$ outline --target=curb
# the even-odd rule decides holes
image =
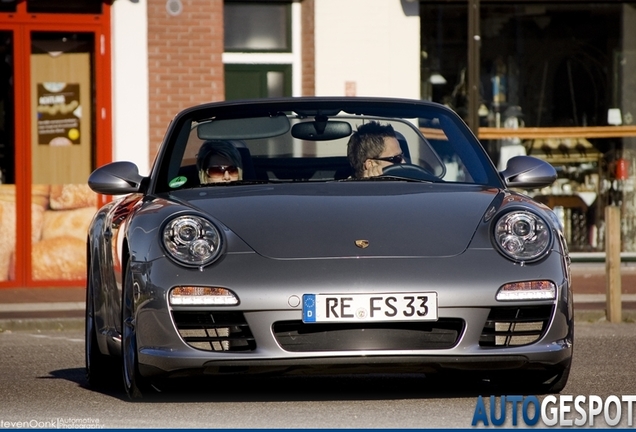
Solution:
[[[575,323],[577,322],[588,323],[609,323],[606,318],[606,314],[604,309],[599,310],[584,310],[574,311],[574,319]],[[622,310],[622,323],[636,323],[636,310]]]
[[[84,330],[84,318],[25,318],[23,319],[0,319],[0,333],[16,331],[59,331]]]

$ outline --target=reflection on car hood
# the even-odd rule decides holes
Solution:
[[[277,259],[391,256],[400,257],[440,257],[458,255],[466,249],[480,220],[499,190],[477,186],[411,183],[350,182],[346,183],[293,184],[215,187],[175,192],[174,197],[186,201],[219,220],[261,255]],[[355,244],[359,239],[369,243],[364,249]]]

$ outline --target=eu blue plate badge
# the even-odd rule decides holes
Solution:
[[[315,294],[303,294],[303,322],[309,323],[316,322],[316,309]]]

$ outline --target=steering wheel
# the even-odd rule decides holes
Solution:
[[[424,168],[418,165],[405,163],[401,164],[397,164],[391,165],[383,169],[383,173],[382,176],[426,181],[440,181],[441,179],[428,171]]]

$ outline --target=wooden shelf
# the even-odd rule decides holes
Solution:
[[[537,195],[533,197],[536,201],[545,204],[552,209],[557,206],[561,206],[565,208],[577,208],[586,211],[588,207],[581,197],[577,195]]]
[[[542,153],[538,153],[532,152],[528,155],[539,158],[553,165],[561,165],[574,164],[591,163],[598,162],[599,158],[599,154],[586,156],[574,155],[570,157],[562,156],[556,156],[548,157]]]
[[[588,127],[527,127],[514,129],[504,128],[480,127],[478,131],[478,138],[482,140],[514,138],[527,139],[564,138],[607,138],[630,137],[636,137],[636,126],[590,126]]]

